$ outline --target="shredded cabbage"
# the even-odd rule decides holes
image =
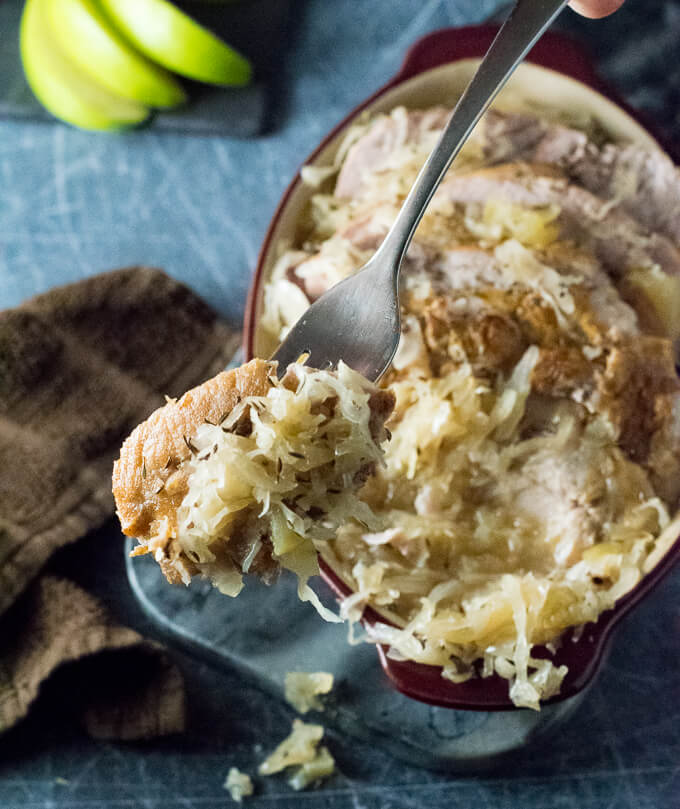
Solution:
[[[299,576],[299,598],[310,601],[326,619],[337,621],[335,614],[323,607],[306,581],[319,572],[314,543],[332,538],[338,526],[353,521],[367,527],[377,525],[370,507],[355,494],[367,472],[383,462],[379,439],[372,435],[370,397],[375,388],[362,377],[341,362],[336,372],[308,370],[302,366],[292,366],[282,384],[273,378],[267,396],[245,398],[221,425],[203,423],[194,438],[187,493],[178,512],[178,540],[184,552],[223,593],[236,596],[243,585],[241,570],[229,557],[230,537],[245,538],[253,544],[242,565],[245,573],[264,541],[270,542],[274,558]]]
[[[507,239],[515,239],[525,247],[544,248],[556,240],[559,234],[559,228],[555,221],[561,212],[557,204],[539,208],[529,208],[500,199],[486,201],[480,218],[478,205],[468,205],[464,221],[467,228],[481,241],[497,243]]]
[[[564,275],[540,261],[532,252],[515,239],[509,239],[495,248],[495,255],[500,261],[504,271],[513,282],[520,283],[536,290],[552,307],[562,328],[567,329],[569,324],[567,318],[575,313],[574,299],[570,291],[571,285],[582,283],[583,278],[578,275]]]
[[[567,670],[531,656],[532,645],[551,641],[567,628],[593,620],[639,581],[650,544],[668,524],[667,507],[654,495],[642,470],[627,459],[612,441],[603,442],[600,430],[586,428],[565,409],[556,409],[552,432],[522,440],[519,431],[529,394],[531,372],[539,352],[530,346],[506,381],[496,391],[480,385],[468,368],[439,379],[408,378],[392,384],[398,402],[389,425],[393,436],[386,450],[386,466],[362,494],[382,523],[383,531],[369,532],[357,525],[343,525],[324,553],[333,568],[342,571],[354,591],[342,604],[341,617],[356,623],[367,604],[381,609],[395,625],[379,623],[365,629],[367,640],[389,645],[391,656],[443,667],[443,675],[457,683],[474,675],[477,661],[486,661],[483,672],[500,674],[511,681],[510,697],[517,705],[537,709],[541,701],[556,693]],[[583,469],[607,470],[609,491],[597,517],[609,527],[609,542],[596,542],[584,513],[564,505],[550,478]],[[601,493],[595,479],[579,484],[596,499]],[[556,457],[566,470],[556,473]],[[568,556],[581,561],[559,562]],[[532,500],[542,506],[532,512]],[[569,548],[559,546],[569,536]]]
[[[231,767],[224,783],[224,788],[230,793],[230,797],[237,803],[242,803],[244,797],[250,797],[254,792],[254,788],[252,780],[248,774],[240,771],[236,767]]]
[[[333,675],[327,672],[301,672],[296,671],[285,674],[285,698],[299,713],[304,714],[312,710],[323,710],[323,704],[319,696],[330,693],[334,680]]]
[[[307,724],[296,718],[292,726],[292,731],[262,763],[258,770],[259,774],[268,776],[293,767],[288,783],[296,790],[301,790],[333,774],[335,770],[335,762],[329,750],[324,746],[318,746],[324,734],[324,728],[319,725]]]

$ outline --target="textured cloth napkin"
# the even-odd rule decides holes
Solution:
[[[25,717],[43,684],[56,670],[77,681],[83,722],[92,735],[116,738],[143,738],[181,730],[185,719],[182,677],[160,646],[117,624],[106,608],[72,582],[40,572],[53,552],[101,525],[114,511],[111,489],[111,467],[126,434],[163,402],[163,395],[176,396],[224,368],[237,347],[238,335],[219,321],[213,310],[186,288],[156,269],[137,267],[105,273],[46,293],[0,314],[0,731]],[[106,660],[97,673],[83,674],[99,658]]]

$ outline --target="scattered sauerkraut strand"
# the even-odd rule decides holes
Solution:
[[[332,775],[335,770],[335,762],[327,747],[318,745],[324,736],[324,728],[319,725],[305,723],[298,719],[294,719],[292,727],[292,731],[262,763],[258,770],[259,774],[268,776],[293,767],[288,782],[296,790],[304,789]]]
[[[329,694],[332,689],[334,680],[333,675],[327,672],[288,672],[285,677],[285,698],[300,714],[305,714],[312,710],[323,711],[323,703],[319,696]]]
[[[248,774],[240,771],[236,767],[231,767],[224,783],[224,788],[230,793],[230,797],[237,803],[242,803],[244,797],[248,797],[254,794],[254,788],[252,780]]]

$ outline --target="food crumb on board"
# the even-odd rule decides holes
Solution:
[[[301,790],[330,776],[335,770],[335,762],[329,750],[324,746],[318,747],[325,731],[321,725],[309,724],[295,718],[292,727],[292,731],[262,763],[258,769],[259,774],[268,776],[289,768],[294,768],[287,782],[296,790]]]
[[[257,772],[261,775],[268,776],[285,770],[289,770],[288,784],[297,791],[316,785],[335,772],[335,762],[328,748],[319,744],[325,734],[322,725],[307,723],[295,718],[290,733],[260,765]],[[285,698],[299,713],[304,714],[311,710],[323,710],[324,706],[319,696],[331,693],[335,679],[331,673],[294,671],[285,673]],[[223,787],[228,790],[233,800],[239,803],[254,792],[253,782],[249,775],[231,767]],[[256,754],[262,754],[262,744],[256,743],[253,748]]]
[[[304,714],[313,709],[319,711],[323,710],[323,703],[319,696],[330,693],[333,686],[333,675],[327,672],[296,672],[287,672],[285,679],[285,698],[299,713]]]
[[[249,775],[240,771],[235,767],[231,767],[224,783],[224,788],[229,792],[232,799],[236,802],[241,803],[244,797],[251,796],[254,791],[253,783]]]

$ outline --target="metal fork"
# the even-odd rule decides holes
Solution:
[[[279,362],[279,375],[283,374],[287,366],[307,354],[306,364],[315,368],[335,368],[340,360],[373,381],[377,381],[388,368],[397,349],[400,335],[399,274],[401,263],[415,231],[437,187],[478,121],[517,66],[566,4],[568,0],[517,0],[511,13],[495,38],[467,88],[459,100],[434,149],[423,166],[385,239],[367,264],[355,274],[338,283],[315,301],[293,327],[272,358]]]

